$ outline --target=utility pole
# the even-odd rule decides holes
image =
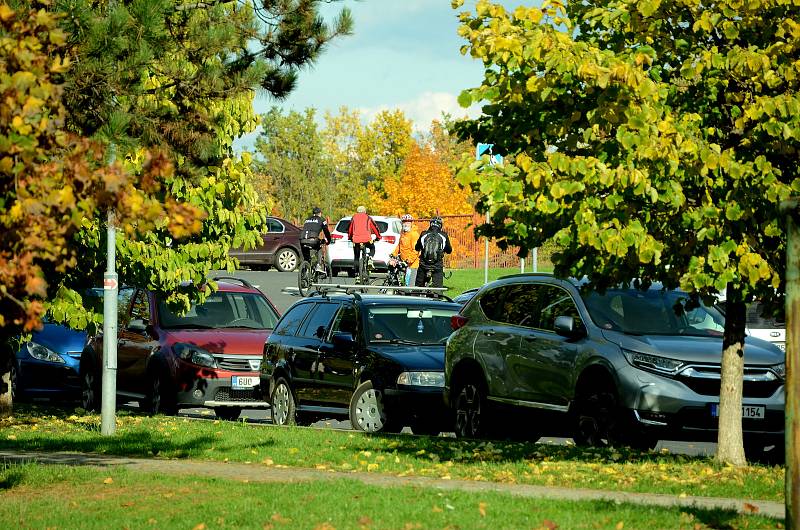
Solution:
[[[116,433],[116,391],[117,357],[118,276],[115,270],[115,251],[116,239],[113,210],[109,209],[107,216],[107,265],[103,283],[104,292],[103,313],[103,356],[101,418],[101,435],[108,436]],[[111,154],[111,164],[115,161],[114,144],[110,146]]]
[[[786,307],[787,334],[786,339],[785,411],[785,521],[787,530],[800,530],[800,481],[800,444],[794,442],[800,434],[800,398],[798,394],[800,371],[800,231],[798,231],[798,199],[783,201],[780,206],[782,213],[786,214],[787,219]]]

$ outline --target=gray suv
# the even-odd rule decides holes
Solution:
[[[464,437],[490,437],[521,433],[530,440],[544,434],[571,436],[579,443],[590,445],[626,445],[651,449],[659,439],[716,440],[719,407],[720,369],[724,316],[716,309],[704,306],[686,310],[687,293],[654,287],[645,291],[632,288],[611,289],[602,294],[581,292],[581,282],[537,274],[521,274],[500,279],[483,287],[452,320],[454,331],[447,343],[445,361],[445,400],[454,412],[456,435]],[[746,337],[743,418],[746,448],[751,459],[774,447],[773,456],[783,450],[785,353],[763,340]]]

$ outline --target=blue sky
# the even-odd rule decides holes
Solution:
[[[278,102],[261,93],[256,100],[256,111],[261,114],[274,105],[297,111],[313,106],[318,109],[320,117],[326,111],[335,112],[342,106],[360,110],[367,120],[383,109],[401,109],[413,121],[416,130],[426,131],[432,120],[440,117],[443,111],[458,117],[467,113],[455,100],[463,89],[479,86],[484,71],[480,62],[460,54],[459,48],[466,42],[457,35],[458,24],[457,13],[465,8],[474,8],[475,0],[467,0],[459,10],[452,10],[449,0],[346,0],[323,6],[323,13],[328,20],[345,6],[351,10],[354,20],[354,34],[332,42],[313,67],[304,70],[300,75],[296,89],[287,99]],[[529,2],[501,1],[508,8]],[[252,136],[238,141],[239,145],[246,145],[253,141]],[[473,117],[478,110],[470,108]]]

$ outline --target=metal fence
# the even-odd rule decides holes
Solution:
[[[476,213],[468,215],[442,215],[443,227],[450,238],[454,253],[445,256],[445,267],[459,269],[483,268],[486,250],[485,238],[475,239],[474,228],[484,221],[482,216]],[[489,241],[489,268],[513,268],[519,266],[518,247],[511,247],[505,250],[500,249],[494,241]],[[552,266],[550,258],[554,249],[550,247],[545,247],[537,251],[538,270],[549,270]],[[429,219],[416,219],[417,227],[421,232],[427,228]],[[526,263],[526,270],[530,268],[530,253]]]

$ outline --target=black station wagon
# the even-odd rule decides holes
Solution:
[[[353,428],[368,432],[396,432],[408,425],[417,434],[433,434],[449,430],[447,410],[443,406],[444,368],[444,345],[451,332],[451,318],[461,306],[452,302],[416,296],[347,294],[339,292],[311,297],[298,302],[287,311],[265,344],[260,386],[271,404],[273,424],[306,424],[325,417],[349,417]]]

